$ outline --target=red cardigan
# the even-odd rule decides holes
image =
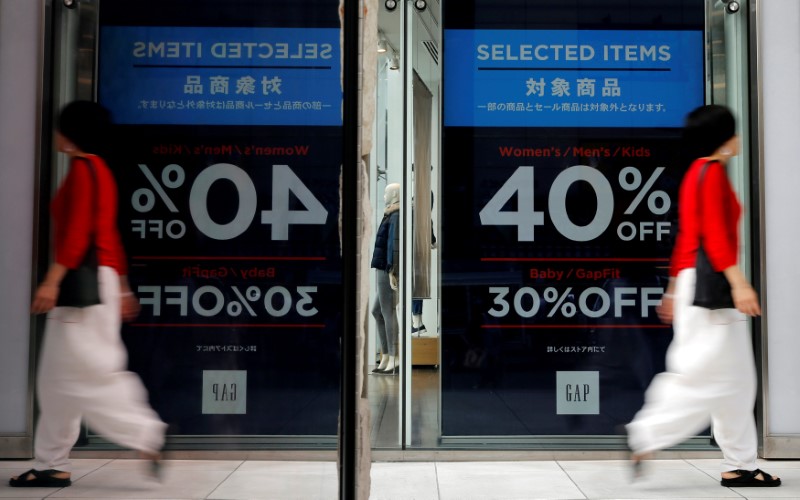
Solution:
[[[677,276],[680,271],[687,268],[694,268],[699,240],[699,235],[702,230],[704,247],[713,268],[718,272],[738,263],[739,224],[742,208],[726,174],[725,167],[717,161],[709,163],[702,181],[702,191],[698,194],[698,175],[708,160],[702,158],[694,161],[685,175],[679,191],[678,210],[678,232],[672,255],[670,276]],[[702,200],[702,211],[698,213],[698,199]]]
[[[75,157],[71,163],[69,172],[58,189],[51,205],[51,210],[54,226],[55,261],[71,269],[78,267],[82,261],[89,246],[93,228],[97,251],[98,265],[112,267],[121,275],[127,274],[127,263],[117,226],[117,187],[113,175],[103,160],[97,156]],[[94,164],[95,181],[93,181],[88,164],[89,160]]]

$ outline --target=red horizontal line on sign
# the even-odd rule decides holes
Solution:
[[[192,323],[133,323],[129,326],[136,327],[191,327],[214,328],[324,328],[325,324],[214,324]]]
[[[301,65],[297,66],[285,65],[206,65],[184,64],[135,64],[131,67],[138,68],[171,68],[169,69],[180,68],[227,69],[285,69],[308,70],[331,70],[333,66],[318,65],[320,66],[308,65]]]
[[[534,257],[528,258],[513,258],[491,257],[485,257],[480,259],[481,261],[488,262],[669,262],[670,258],[538,258]]]
[[[258,261],[325,261],[327,257],[301,256],[132,256],[132,260],[235,260]]]
[[[614,72],[671,72],[672,68],[627,68],[623,67],[619,68],[613,67],[548,67],[530,66],[508,67],[499,67],[481,66],[476,69],[480,71],[578,71],[587,72],[591,71]]]
[[[628,329],[632,328],[655,329],[665,329],[671,327],[668,325],[639,324],[622,324],[608,325],[610,324],[596,325],[564,324],[556,325],[480,325],[484,329],[492,329],[496,328],[501,329],[589,329],[593,328],[600,329]]]

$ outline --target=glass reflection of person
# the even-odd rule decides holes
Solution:
[[[35,293],[31,309],[34,314],[48,313],[37,375],[37,397],[40,409],[34,444],[36,461],[34,468],[10,480],[12,487],[62,487],[71,485],[69,452],[79,436],[82,417],[97,432],[120,445],[137,450],[150,461],[151,471],[157,472],[166,426],[148,403],[146,390],[138,376],[126,370],[127,354],[121,338],[121,320],[130,320],[138,314],[139,304],[128,285],[126,259],[117,226],[117,188],[113,175],[99,153],[107,146],[106,137],[111,124],[107,111],[98,104],[86,101],[76,101],[66,106],[60,114],[57,135],[58,150],[69,155],[70,167],[52,202],[54,237],[54,261]],[[77,267],[92,244],[96,250],[100,304],[81,308],[56,306],[61,282],[68,269]]]
[[[645,404],[626,427],[635,472],[640,473],[642,461],[654,451],[672,446],[700,432],[712,423],[715,438],[722,451],[721,482],[722,486],[779,486],[781,480],[757,469],[757,434],[753,412],[757,384],[755,363],[746,315],[757,316],[761,314],[758,296],[739,268],[737,261],[740,240],[738,230],[742,208],[727,176],[726,166],[739,149],[734,117],[726,107],[708,104],[693,111],[687,117],[684,133],[686,148],[694,160],[685,175],[680,187],[678,205],[679,228],[672,255],[669,285],[657,310],[662,320],[673,324],[674,336],[666,355],[666,371],[657,375],[645,392]],[[735,308],[712,310],[693,305],[696,255],[701,236],[713,268],[723,272],[731,286]],[[705,166],[704,177],[699,175]]]
[[[372,314],[376,321],[377,336],[381,358],[379,365],[372,372],[378,374],[392,374],[396,373],[399,363],[397,351],[398,333],[399,328],[396,313],[396,292],[398,288],[399,252],[399,219],[400,185],[395,182],[386,186],[384,196],[385,207],[383,218],[377,230],[371,266],[376,270],[376,297],[372,310]]]

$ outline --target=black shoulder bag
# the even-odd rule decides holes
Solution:
[[[703,178],[710,162],[707,162],[702,168],[698,177],[697,200],[698,207],[699,241],[695,265],[696,273],[695,295],[694,296],[693,305],[713,310],[728,308],[735,308],[730,285],[723,272],[719,272],[714,270],[703,247],[702,227],[702,204],[701,189]]]
[[[69,269],[61,282],[59,294],[57,299],[56,306],[77,307],[87,307],[101,303],[99,292],[98,275],[98,265],[96,247],[97,199],[99,195],[96,174],[93,161],[87,157],[88,167],[92,177],[93,193],[92,202],[93,228],[90,234],[90,245],[82,262],[76,269]]]

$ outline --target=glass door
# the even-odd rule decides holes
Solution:
[[[405,1],[390,3],[378,2],[377,72],[376,121],[369,176],[373,214],[371,251],[368,353],[368,390],[372,420],[370,441],[373,448],[380,450],[402,448],[405,414],[404,396],[407,391],[403,381],[408,371],[405,361],[406,338],[402,335],[405,318],[400,298],[405,289],[402,259],[406,254],[404,245],[405,237],[403,228],[408,212],[405,198],[406,142],[406,120],[405,79],[406,69],[404,19],[406,14]]]
[[[737,119],[738,134],[741,140],[741,151],[731,162],[729,169],[732,182],[745,207],[752,207],[751,184],[751,161],[750,114],[749,101],[750,89],[748,72],[749,22],[747,14],[751,6],[750,0],[707,1],[707,20],[708,102],[725,105],[733,110]],[[750,238],[744,238],[739,261],[745,264],[745,270],[748,275],[752,272],[752,247]],[[749,211],[745,211],[743,219],[743,234],[751,234],[753,220]]]
[[[399,285],[391,294],[395,306],[387,315],[380,302],[382,269],[373,270],[371,341],[370,352],[375,353],[374,366],[370,367],[370,398],[374,420],[372,442],[375,448],[435,447],[438,441],[440,344],[439,339],[440,291],[438,265],[439,127],[440,91],[440,7],[438,2],[379,2],[377,123],[371,177],[375,229],[380,233],[381,223],[389,207],[385,200],[386,189],[398,189],[400,194],[398,239],[399,243]],[[393,315],[396,322],[398,371],[387,375],[376,371],[387,349],[382,338]]]
[[[654,311],[664,287],[676,220],[675,201],[683,171],[678,147],[684,114],[703,103],[725,103],[736,112],[744,148],[734,167],[733,182],[748,206],[750,178],[747,97],[747,2],[703,0],[636,2],[621,10],[616,2],[596,2],[590,6],[566,6],[552,0],[443,2],[379,2],[379,47],[389,44],[380,64],[378,147],[372,178],[376,228],[381,220],[383,188],[393,181],[402,184],[401,223],[402,275],[396,299],[402,369],[398,379],[370,378],[373,401],[373,447],[386,448],[526,447],[530,448],[623,447],[616,429],[632,418],[652,377],[662,370],[672,328],[659,322]],[[686,446],[708,448],[708,437],[698,437]],[[745,247],[741,261],[750,262],[750,250]]]
[[[408,187],[406,197],[412,209],[407,226],[407,253],[408,279],[405,283],[406,325],[405,332],[408,343],[409,376],[407,380],[405,446],[412,448],[437,448],[440,432],[441,296],[439,235],[441,231],[440,145],[441,115],[441,5],[438,1],[408,2],[406,28],[407,40],[406,44],[411,70],[406,77],[408,111],[407,116],[407,140],[409,155],[406,176]]]

